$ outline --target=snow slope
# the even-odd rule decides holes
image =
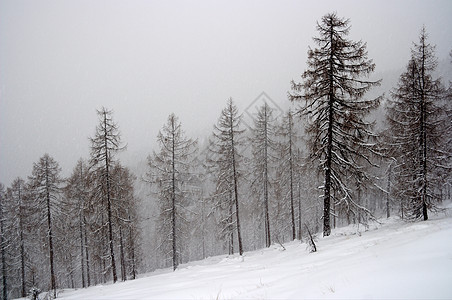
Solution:
[[[234,256],[219,256],[183,265],[177,271],[161,270],[147,274],[136,280],[110,285],[92,287],[85,289],[59,291],[60,299],[315,299],[322,298],[331,299],[452,299],[452,211],[442,213],[427,222],[406,223],[395,218],[381,220],[381,224],[372,224],[366,232],[361,225],[359,235],[355,226],[333,230],[331,237],[317,239],[318,253],[308,253],[306,246],[298,241],[285,244],[286,251],[278,244],[267,249],[245,253],[244,257]]]

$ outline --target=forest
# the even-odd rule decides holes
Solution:
[[[0,183],[1,290],[3,299],[25,297],[38,291],[51,291],[55,299],[58,289],[87,287],[110,282],[133,280],[140,274],[162,268],[177,270],[179,264],[221,254],[242,253],[290,241],[312,239],[311,235],[328,236],[333,228],[354,224],[366,227],[369,220],[397,215],[408,222],[428,220],[430,212],[436,212],[441,202],[451,198],[452,114],[452,82],[443,81],[437,74],[438,60],[426,27],[419,28],[419,38],[411,46],[411,56],[393,89],[376,97],[369,97],[369,91],[380,85],[383,78],[374,81],[369,79],[376,67],[368,54],[366,42],[349,40],[350,20],[331,12],[320,19],[308,53],[306,68],[298,81],[288,81],[288,100],[292,108],[281,113],[271,103],[264,102],[246,125],[233,98],[227,99],[216,124],[212,124],[212,133],[200,142],[199,137],[188,137],[176,114],[170,114],[157,137],[158,148],[149,150],[144,174],[136,174],[117,157],[127,149],[112,110],[104,107],[97,110],[98,124],[90,135],[90,157],[80,158],[68,178],[62,178],[60,164],[47,152],[33,164],[32,173],[26,178],[17,178],[7,187]],[[376,118],[376,111],[384,114],[383,121]]]

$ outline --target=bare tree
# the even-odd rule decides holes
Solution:
[[[420,35],[419,41],[412,50],[412,56],[407,66],[407,70],[400,76],[398,86],[392,91],[392,98],[389,102],[387,109],[387,119],[389,126],[387,135],[388,139],[389,152],[397,161],[394,170],[396,181],[395,189],[398,197],[402,201],[402,210],[406,210],[410,213],[410,217],[428,219],[428,209],[435,209],[435,202],[440,200],[437,187],[447,175],[450,168],[447,163],[450,159],[450,154],[447,148],[447,139],[443,136],[450,131],[450,119],[448,122],[444,87],[439,79],[433,79],[433,74],[437,65],[436,58],[434,54],[434,47],[427,42],[427,34],[424,27]]]
[[[272,110],[266,102],[259,109],[256,117],[254,121],[254,127],[252,130],[251,144],[252,142],[252,171],[253,177],[251,187],[253,192],[260,201],[263,206],[263,214],[265,238],[265,243],[266,247],[270,247],[271,243],[271,236],[269,212],[269,199],[271,183],[271,164],[274,157],[272,154],[276,148],[276,143],[274,139],[275,131],[275,121],[272,115]]]
[[[158,153],[154,152],[148,159],[150,170],[149,177],[150,181],[158,191],[158,195],[160,207],[160,231],[163,236],[161,248],[165,251],[170,248],[168,252],[171,253],[173,270],[176,270],[179,263],[179,250],[178,240],[180,240],[182,231],[182,222],[186,221],[185,218],[184,204],[185,194],[182,188],[182,182],[187,178],[190,167],[190,158],[193,153],[196,142],[186,137],[176,116],[172,113],[168,118],[167,122],[159,133],[157,138],[160,148]],[[171,243],[170,247],[166,244]]]
[[[91,144],[91,154],[90,163],[91,169],[97,173],[100,185],[97,188],[101,190],[102,202],[106,204],[107,218],[109,255],[111,260],[111,266],[113,282],[117,282],[117,275],[115,259],[113,231],[112,208],[112,201],[111,197],[112,189],[111,171],[114,161],[114,155],[125,148],[121,142],[121,138],[117,124],[112,120],[112,112],[103,107],[102,109],[97,111],[99,118],[99,122],[94,137],[90,138]]]
[[[366,44],[361,41],[355,42],[347,39],[350,29],[349,20],[338,17],[334,12],[322,17],[321,23],[317,23],[318,36],[313,39],[318,48],[308,50],[308,69],[302,74],[303,82],[299,83],[292,82],[292,93],[288,93],[291,101],[305,101],[300,112],[309,117],[311,121],[305,132],[309,135],[309,141],[310,158],[320,161],[320,171],[324,174],[323,195],[323,236],[329,236],[331,231],[330,218],[331,199],[348,210],[359,210],[368,213],[367,209],[354,201],[352,196],[350,184],[348,178],[369,177],[363,172],[362,165],[358,163],[358,159],[371,164],[370,154],[375,144],[371,142],[373,123],[367,122],[366,118],[370,111],[379,105],[380,99],[366,100],[362,98],[370,88],[381,83],[361,79],[374,71],[375,64],[367,58]],[[340,197],[335,201],[334,194]]]
[[[215,175],[216,183],[216,188],[213,197],[215,201],[214,206],[221,215],[220,223],[223,224],[222,233],[229,237],[229,254],[234,254],[233,239],[233,231],[237,229],[237,237],[239,250],[239,254],[243,255],[243,250],[239,210],[239,164],[242,158],[239,152],[239,148],[243,143],[241,136],[245,130],[240,129],[241,117],[238,113],[238,110],[231,98],[227,101],[227,105],[222,111],[217,124],[214,128],[213,137],[209,149],[211,154],[208,161],[210,172]]]
[[[89,259],[89,255],[87,241],[88,237],[87,231],[86,218],[85,214],[89,204],[90,190],[90,179],[91,175],[87,164],[83,159],[79,159],[70,177],[67,179],[67,183],[64,191],[67,203],[67,210],[66,214],[69,216],[77,216],[73,220],[74,229],[78,232],[78,237],[80,256],[79,255],[80,263],[81,284],[83,288],[91,285]]]
[[[45,216],[46,224],[46,231],[49,255],[50,277],[51,290],[53,290],[54,297],[56,297],[56,287],[55,264],[54,229],[52,224],[54,221],[54,214],[58,208],[59,204],[59,196],[61,189],[62,180],[59,175],[61,170],[58,163],[48,154],[46,154],[36,163],[34,163],[31,177],[29,177],[32,184],[33,191],[36,198],[38,208],[42,215]]]

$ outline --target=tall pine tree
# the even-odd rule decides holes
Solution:
[[[213,137],[209,150],[211,154],[208,163],[210,167],[210,171],[215,175],[216,181],[216,188],[213,197],[215,200],[215,206],[222,215],[220,223],[225,226],[221,230],[229,239],[229,254],[233,254],[233,238],[234,224],[237,231],[237,237],[239,250],[239,254],[243,255],[243,250],[239,210],[239,164],[242,159],[238,148],[243,144],[241,136],[245,130],[240,129],[241,117],[238,113],[238,110],[230,97],[226,106],[222,111],[217,124],[214,128]]]
[[[428,210],[435,208],[435,204],[440,198],[438,186],[448,174],[446,170],[450,156],[446,136],[450,128],[450,121],[447,117],[447,108],[445,100],[445,90],[440,80],[432,77],[437,65],[433,46],[428,43],[426,29],[422,28],[418,43],[414,44],[411,57],[406,70],[400,77],[398,85],[392,92],[392,98],[387,105],[387,119],[389,127],[387,135],[389,152],[397,161],[394,171],[396,177],[395,194],[402,202],[402,210],[408,212],[408,217],[428,219]]]
[[[94,137],[90,138],[91,144],[91,149],[90,168],[96,173],[99,193],[98,194],[103,198],[98,200],[103,207],[104,204],[107,213],[108,239],[109,257],[111,261],[111,266],[113,282],[117,282],[117,274],[114,249],[113,222],[112,209],[112,178],[111,174],[114,162],[114,155],[118,152],[124,149],[124,147],[121,142],[121,138],[117,124],[113,121],[112,112],[103,107],[101,110],[97,111],[99,122]]]
[[[149,177],[151,184],[153,184],[157,190],[160,207],[160,232],[162,236],[162,242],[161,249],[171,256],[173,269],[176,270],[180,260],[180,248],[181,241],[182,225],[185,220],[184,201],[186,197],[186,192],[182,188],[183,181],[188,178],[188,174],[190,169],[190,159],[195,150],[196,142],[186,137],[176,116],[172,113],[168,118],[167,122],[159,133],[157,139],[161,150],[148,158],[150,170]]]
[[[311,158],[318,161],[324,177],[323,192],[323,236],[329,236],[331,231],[330,218],[330,208],[332,203],[343,207],[348,210],[369,211],[354,201],[351,190],[355,184],[349,182],[349,178],[365,178],[369,176],[363,172],[362,165],[357,161],[371,163],[370,154],[373,150],[373,143],[368,140],[373,136],[372,130],[373,124],[365,120],[370,111],[379,105],[380,98],[368,100],[362,98],[371,87],[379,85],[379,81],[371,81],[363,79],[374,71],[375,65],[367,56],[366,44],[361,41],[355,42],[347,39],[350,29],[349,20],[338,17],[335,12],[324,16],[316,26],[320,36],[312,38],[319,48],[308,50],[308,69],[302,74],[303,82],[299,83],[292,82],[292,93],[288,93],[290,101],[301,101],[303,105],[300,111],[309,117],[311,122],[305,131],[309,137],[308,144]]]

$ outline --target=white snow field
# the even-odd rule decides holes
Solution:
[[[224,255],[182,265],[174,273],[169,269],[149,273],[136,280],[84,289],[59,291],[59,299],[236,299],[452,299],[452,210],[432,216],[431,220],[408,223],[395,218],[384,219],[380,220],[381,224],[373,223],[366,231],[360,226],[361,235],[357,234],[357,227],[354,226],[333,230],[331,237],[317,239],[318,253],[309,253],[306,248],[306,244],[296,241],[285,244],[286,251],[278,244],[267,249],[245,253],[243,257]]]

